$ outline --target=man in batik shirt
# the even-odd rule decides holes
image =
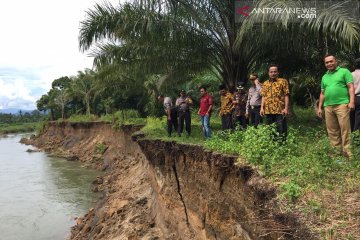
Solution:
[[[277,65],[271,65],[269,68],[269,80],[265,81],[262,87],[261,94],[262,98],[260,114],[262,116],[266,115],[266,123],[271,124],[275,123],[278,132],[284,141],[287,135],[287,120],[286,118],[289,112],[289,89],[288,80],[278,77],[279,73]]]

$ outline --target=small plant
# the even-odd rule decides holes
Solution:
[[[289,181],[291,182],[284,183],[281,187],[281,191],[282,190],[281,196],[283,196],[289,200],[289,201],[293,202],[301,196],[301,187],[293,181]]]
[[[97,143],[95,147],[94,153],[99,154],[104,154],[107,148],[105,144],[101,142],[102,143]]]

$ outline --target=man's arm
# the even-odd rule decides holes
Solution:
[[[285,107],[282,112],[283,114],[283,115],[287,116],[289,113],[289,95],[285,95]]]
[[[350,98],[350,101],[348,105],[351,111],[353,111],[355,108],[355,95],[354,84],[352,83],[348,83],[350,84],[347,84],[348,89]]]
[[[211,96],[209,99],[209,107],[206,113],[206,114],[208,117],[212,109],[213,105],[213,100]]]
[[[317,111],[318,117],[322,118],[322,109],[325,98],[324,96],[324,92],[322,89],[319,97],[319,98],[318,113]]]
[[[260,115],[263,116],[264,116],[264,109],[265,101],[265,97],[262,97],[261,104]]]
[[[248,116],[249,111],[250,107],[250,100],[251,98],[250,89],[247,97],[246,106],[246,113],[245,114],[247,118]]]
[[[210,105],[206,113],[206,115],[209,115],[212,109],[213,105]]]

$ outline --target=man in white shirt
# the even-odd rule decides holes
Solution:
[[[167,118],[167,125],[168,137],[171,137],[172,132],[172,128],[173,126],[176,133],[178,129],[178,118],[176,109],[172,102],[172,100],[170,97],[166,97],[163,95],[159,95],[158,98],[159,102],[163,103],[163,105]]]
[[[352,72],[354,84],[355,94],[355,111],[351,112],[351,117],[350,115],[351,123],[351,128],[352,132],[358,130],[360,130],[360,58],[359,58],[355,60],[355,68],[356,68],[354,72]]]

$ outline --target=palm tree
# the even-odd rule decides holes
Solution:
[[[95,73],[94,71],[89,69],[85,69],[84,71],[78,71],[77,75],[74,79],[71,86],[70,91],[71,91],[73,95],[77,95],[81,97],[86,107],[86,114],[90,116],[91,112],[91,110],[90,103],[93,101],[96,94]]]
[[[163,1],[151,0],[140,0],[132,3],[127,3],[116,8],[109,4],[96,5],[94,9],[87,12],[87,17],[81,24],[79,41],[80,47],[83,51],[91,49],[94,56],[96,65],[115,63],[127,68],[133,68],[146,74],[160,74],[170,76],[167,80],[173,80],[173,76],[186,74],[204,69],[216,72],[221,80],[231,89],[239,82],[245,82],[249,72],[261,63],[271,61],[278,56],[285,56],[301,55],[306,48],[310,45],[321,48],[326,51],[326,42],[330,41],[335,44],[337,48],[349,49],[359,45],[359,23],[336,6],[325,11],[316,19],[301,23],[290,22],[287,15],[272,19],[273,24],[268,24],[269,19],[261,19],[260,15],[254,14],[244,22],[237,22],[235,16],[235,5],[233,0],[167,0]],[[275,1],[261,0],[258,5],[264,7],[285,7],[294,4],[283,0]]]

